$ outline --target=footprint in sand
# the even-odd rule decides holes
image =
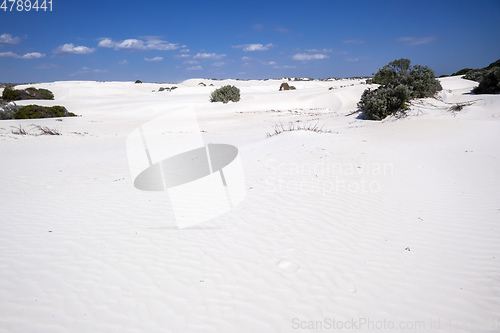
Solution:
[[[300,265],[290,260],[286,259],[281,259],[277,264],[277,266],[282,270],[291,273],[293,273],[299,270],[300,269]]]

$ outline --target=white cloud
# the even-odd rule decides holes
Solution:
[[[333,50],[331,49],[326,49],[326,48],[321,50],[317,49],[309,49],[305,50],[305,52],[310,53],[324,53],[333,52]]]
[[[398,39],[399,42],[412,46],[427,44],[432,43],[434,40],[435,42],[435,37],[429,36],[427,37],[402,37]]]
[[[25,54],[19,58],[26,59],[37,59],[45,57],[45,54],[44,54],[37,52],[32,52],[34,53],[29,53]]]
[[[0,43],[11,44],[16,44],[20,42],[20,38],[18,37],[14,37],[10,34],[1,34],[0,37]]]
[[[120,61],[118,64],[122,65],[126,65],[130,63],[128,60],[122,60],[124,61]]]
[[[319,60],[328,58],[328,56],[324,54],[314,54],[298,53],[300,54],[296,54],[291,58],[294,60],[304,61],[315,60]]]
[[[191,56],[188,54],[180,54],[175,56],[177,58],[188,58]]]
[[[186,53],[190,52],[190,49],[185,48],[183,49],[182,49],[178,52]],[[185,47],[184,45],[183,47]]]
[[[226,54],[207,53],[206,53],[197,53],[194,57],[194,58],[199,59],[220,59],[227,56],[226,55]]]
[[[241,58],[242,61],[248,61],[252,59],[249,57],[245,57],[247,56]]]
[[[158,57],[150,58],[144,58],[145,61],[151,62],[155,62],[162,61],[163,59],[163,57],[162,57],[156,56]]]
[[[54,50],[55,53],[64,54],[62,53],[77,54],[89,54],[95,52],[96,48],[91,48],[84,46],[75,46],[71,43],[69,43],[58,47],[58,48]]]
[[[212,63],[212,66],[216,67],[220,67],[224,65],[226,63],[222,62],[216,62]]]
[[[203,69],[202,66],[194,66],[186,68],[186,70],[193,71],[197,70],[201,70]]]
[[[114,48],[116,50],[158,50],[163,51],[170,50],[174,50],[179,48],[178,44],[170,43],[157,38],[158,37],[151,37],[144,40],[140,39],[126,39],[122,41],[114,41],[108,38],[104,38],[98,43],[98,47],[110,48]]]
[[[106,38],[107,39],[103,39],[98,43],[98,47],[112,48],[115,47],[116,43],[111,40]]]
[[[270,47],[273,47],[273,45],[274,44],[270,43],[265,45],[259,44],[245,44],[241,45],[233,46],[233,48],[242,48],[244,52],[262,51],[269,50]]]
[[[199,62],[195,60],[187,60],[183,61],[183,64],[199,64]]]
[[[24,59],[37,59],[45,57],[45,54],[39,53],[40,52],[27,53],[23,55],[19,55],[13,52],[9,52],[11,51],[7,52],[0,53],[0,58],[5,58]]]

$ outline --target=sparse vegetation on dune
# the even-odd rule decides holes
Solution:
[[[278,135],[285,132],[300,131],[308,131],[318,133],[334,133],[330,130],[324,130],[322,125],[321,128],[318,123],[314,124],[308,124],[304,125],[295,123],[294,122],[290,122],[287,127],[281,123],[275,124],[273,128],[273,132],[267,133],[267,137],[270,137]]]

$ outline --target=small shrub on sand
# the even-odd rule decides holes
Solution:
[[[29,105],[22,107],[14,114],[13,119],[25,119],[44,118],[65,117],[69,117],[76,116],[74,113],[68,112],[66,108],[62,106],[56,106],[48,107],[36,105]]]
[[[144,83],[140,80],[136,80],[135,83],[137,84],[139,84]]]
[[[2,95],[2,99],[6,101],[12,101],[19,100],[21,99],[19,91],[11,88],[12,87],[7,87],[3,90]]]
[[[229,85],[226,85],[213,91],[210,97],[210,101],[213,102],[222,102],[225,104],[229,102],[229,101],[238,102],[240,99],[240,91],[237,87]]]

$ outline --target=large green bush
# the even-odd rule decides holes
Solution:
[[[68,112],[66,108],[62,106],[56,106],[48,107],[36,105],[26,105],[28,106],[21,107],[13,116],[14,119],[27,119],[44,118],[63,117],[67,117],[76,116],[74,113]]]
[[[472,90],[476,94],[500,94],[500,67],[496,67],[489,71],[482,79],[477,87]]]
[[[226,85],[213,91],[210,97],[210,101],[213,102],[219,102],[228,103],[229,101],[238,102],[240,99],[240,91],[237,87],[229,85]]]
[[[420,98],[431,97],[442,88],[439,82],[435,77],[434,71],[425,66],[416,65],[412,66],[409,59],[398,59],[381,68],[375,75],[372,82],[382,86],[374,90],[369,89],[365,90],[361,97],[358,107],[364,111],[366,119],[373,120],[381,120],[399,110],[403,110],[407,108],[407,102],[415,98]]]
[[[464,79],[472,80],[478,82],[479,82],[479,86],[473,89],[474,94],[496,94],[500,93],[500,59],[483,68],[471,70],[465,74]]]
[[[2,93],[2,97],[5,101],[26,100],[36,99],[41,100],[53,100],[54,96],[52,92],[46,89],[39,89],[32,87],[20,90],[15,90],[10,87],[6,87]]]

